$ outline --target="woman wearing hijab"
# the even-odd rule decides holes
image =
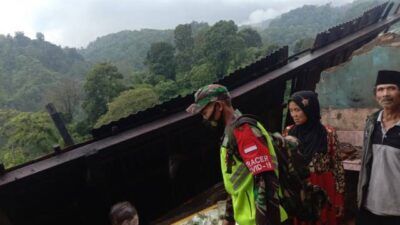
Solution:
[[[290,135],[298,138],[302,144],[302,153],[310,169],[311,174],[309,180],[311,183],[319,186],[326,191],[332,206],[326,206],[322,209],[320,218],[317,222],[311,224],[322,225],[339,225],[339,220],[343,214],[344,196],[344,171],[342,162],[337,151],[337,137],[333,128],[321,124],[320,119],[320,108],[317,94],[311,91],[300,91],[293,94],[289,100],[289,111],[295,125],[287,127],[284,132],[284,135]],[[312,223],[300,222],[296,223],[304,225]]]

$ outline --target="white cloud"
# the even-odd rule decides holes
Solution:
[[[153,28],[158,29],[173,28],[177,25],[194,21],[214,23],[220,20],[233,20],[239,24],[260,22],[266,19],[272,18],[291,9],[298,7],[304,4],[325,4],[330,1],[336,5],[351,2],[352,0],[150,0],[32,0],[0,0],[0,34],[14,33],[16,31],[22,31],[28,36],[34,38],[36,32],[42,32],[47,40],[59,45],[77,47],[85,46],[98,37],[110,33],[128,29],[129,30],[145,28]]]
[[[36,15],[42,8],[46,8],[46,6],[51,5],[51,0],[0,0],[0,34],[13,34],[17,31],[21,31],[25,33],[25,35],[34,39],[36,32],[40,32],[35,29],[34,23]]]
[[[269,0],[266,9],[257,9],[251,12],[248,17],[244,22],[239,23],[244,25],[260,23],[265,20],[275,18],[280,15],[298,7],[300,7],[305,4],[314,5],[321,5],[329,3],[335,6],[344,4],[352,2],[354,0],[335,0],[333,4],[331,0],[305,0],[301,1],[297,0]],[[222,0],[228,2],[233,2],[237,3],[245,1],[246,2],[251,2],[261,4],[263,0]]]
[[[283,13],[273,9],[269,9],[265,10],[258,9],[258,10],[253,11],[250,15],[248,20],[242,23],[243,24],[245,25],[250,24],[256,24],[261,22],[265,20],[272,19],[278,16]]]

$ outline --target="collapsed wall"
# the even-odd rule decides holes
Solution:
[[[358,174],[361,164],[363,132],[367,116],[379,109],[374,98],[373,90],[378,70],[395,70],[400,71],[400,33],[396,32],[386,33],[379,36],[361,48],[353,52],[352,56],[345,62],[322,72],[320,82],[317,84],[316,91],[319,95],[321,105],[322,123],[336,127],[340,146],[339,150],[341,155],[344,160],[344,167],[346,171],[345,216],[345,221],[353,221],[357,210],[356,201]]]
[[[379,108],[375,101],[373,91],[376,75],[379,70],[395,70],[400,71],[400,34],[396,32],[392,32],[383,34],[354,52],[348,61],[337,66],[327,69],[321,73],[321,79],[317,86],[316,91],[319,95],[322,111],[322,121],[337,128],[340,141],[349,143],[356,146],[361,146],[362,142],[362,134],[367,116]]]

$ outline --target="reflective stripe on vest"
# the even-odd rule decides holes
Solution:
[[[232,200],[232,204],[234,213],[234,218],[237,224],[242,225],[256,225],[255,217],[254,186],[253,177],[248,168],[233,155],[233,159],[235,162],[232,166],[232,173],[226,173],[227,169],[226,161],[227,149],[223,146],[221,146],[220,158],[221,160],[221,169],[223,177],[224,185],[226,190],[230,195]]]
[[[238,170],[233,171],[232,175],[230,179],[230,181],[233,185],[233,189],[236,190],[239,188],[240,184],[244,182],[244,181],[247,177],[247,176],[251,175],[251,174],[247,167],[242,163],[240,163],[237,169]]]

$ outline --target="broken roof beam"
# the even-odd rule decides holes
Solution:
[[[52,120],[53,120],[54,124],[62,137],[65,144],[65,146],[70,146],[74,145],[74,142],[66,127],[62,118],[60,114],[56,109],[54,105],[55,104],[50,103],[46,105],[46,109]]]

